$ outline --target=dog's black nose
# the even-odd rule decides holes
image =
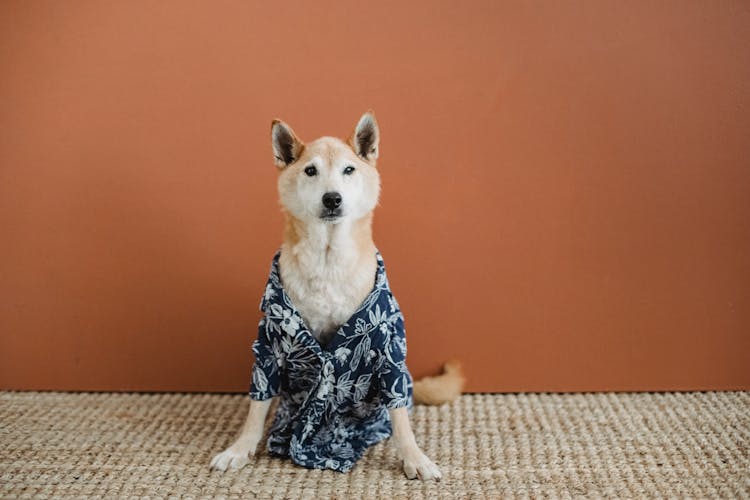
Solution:
[[[342,198],[339,192],[328,192],[323,195],[322,200],[324,206],[329,209],[335,209],[339,207],[342,202]]]

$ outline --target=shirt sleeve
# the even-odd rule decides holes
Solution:
[[[266,400],[278,395],[280,386],[280,378],[279,365],[276,353],[278,353],[280,349],[274,349],[272,335],[267,320],[264,316],[260,321],[258,329],[258,338],[253,344],[253,351],[255,360],[252,371],[252,380],[249,392],[250,398],[254,400]]]
[[[398,320],[389,324],[389,334],[379,366],[379,372],[381,399],[388,409],[392,409],[404,407],[411,407],[412,389],[412,378],[406,366],[406,340],[403,319],[400,314]]]

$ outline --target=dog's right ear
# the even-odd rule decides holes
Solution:
[[[272,127],[271,131],[274,162],[278,167],[283,168],[293,163],[299,158],[304,146],[289,125],[275,118],[272,122]]]

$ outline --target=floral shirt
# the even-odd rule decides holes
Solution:
[[[403,317],[396,300],[390,290],[381,256],[377,253],[377,268],[374,288],[348,321],[344,323],[324,347],[313,337],[282,287],[279,275],[279,251],[273,260],[268,281],[260,307],[264,315],[259,324],[258,338],[253,345],[255,360],[249,394],[252,399],[263,400],[279,395],[280,399],[268,442],[268,449],[272,454],[290,457],[294,463],[310,468],[326,468],[344,472],[350,470],[368,447],[390,436],[392,427],[387,409],[412,406],[412,378],[405,364],[406,346]]]

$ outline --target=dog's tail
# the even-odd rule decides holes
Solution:
[[[451,360],[444,365],[442,374],[436,376],[426,377],[414,382],[413,387],[413,396],[415,404],[432,405],[439,405],[453,401],[461,395],[465,381],[465,379],[460,361],[455,360]]]

